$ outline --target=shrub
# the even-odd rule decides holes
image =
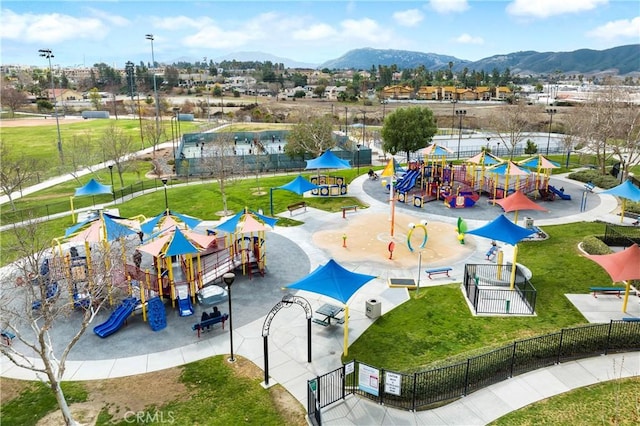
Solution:
[[[603,255],[612,253],[612,250],[602,241],[594,236],[588,236],[583,239],[581,244],[581,248],[588,254],[593,255]]]
[[[597,170],[589,169],[591,170],[584,170],[572,173],[568,176],[570,180],[571,179],[576,180],[582,182],[589,182],[593,183],[597,187],[605,189],[609,189],[616,186],[620,183],[618,179],[610,175],[603,175]]]
[[[530,155],[536,154],[538,150],[537,147],[537,146],[533,141],[529,139],[527,142],[525,150],[525,154]]]

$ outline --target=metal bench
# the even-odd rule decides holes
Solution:
[[[454,268],[450,267],[440,267],[438,268],[434,268],[426,269],[425,271],[428,275],[428,279],[432,279],[432,275],[435,275],[444,274],[448,277],[450,277],[449,273]]]
[[[300,202],[294,203],[287,206],[288,211],[290,212],[290,216],[292,216],[293,212],[293,211],[304,208],[304,209],[306,213],[306,209],[307,205],[306,202],[302,201]]]
[[[230,315],[224,314],[217,317],[207,319],[207,320],[197,323],[192,326],[192,330],[197,331],[198,338],[200,338],[201,333],[205,328],[208,329],[215,324],[222,323],[222,329],[224,329],[224,324]]]
[[[590,287],[590,292],[592,292],[594,298],[597,298],[597,293],[606,294],[616,294],[619,299],[621,294],[622,293],[626,291],[625,287]]]
[[[638,317],[624,317],[623,316],[622,321],[627,322],[640,322],[640,318]]]
[[[346,212],[348,211],[352,211],[357,212],[358,205],[351,205],[349,206],[343,206],[341,207],[342,211],[342,215],[343,219],[346,218]]]

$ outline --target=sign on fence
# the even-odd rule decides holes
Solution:
[[[400,374],[388,372],[385,375],[385,392],[389,394],[400,396],[401,392],[401,380],[402,378]]]
[[[359,389],[363,391],[371,394],[375,396],[379,396],[379,370],[361,363],[359,365]]]

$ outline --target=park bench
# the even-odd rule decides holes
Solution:
[[[224,329],[224,325],[229,316],[228,314],[223,314],[223,315],[205,320],[195,324],[192,326],[192,330],[197,331],[198,338],[200,338],[201,332],[215,325],[215,324],[222,323],[222,329]]]
[[[342,211],[342,217],[345,218],[346,218],[346,212],[348,211],[352,211],[357,212],[358,205],[350,205],[348,206],[343,206],[341,207]]]
[[[304,208],[304,209],[306,213],[306,209],[307,205],[306,202],[302,201],[300,202],[298,202],[288,205],[287,208],[290,213],[290,216],[292,216],[293,212],[296,210]]]
[[[426,273],[428,274],[428,278],[432,280],[432,275],[446,274],[447,277],[450,277],[449,272],[452,271],[452,267],[441,267],[437,268],[434,268],[426,269]]]
[[[624,317],[623,316],[622,321],[627,322],[640,322],[640,317]]]
[[[622,293],[626,290],[625,287],[590,287],[590,292],[594,293],[593,294],[593,297],[596,298],[598,293],[605,294],[616,294],[619,299],[621,294]]]

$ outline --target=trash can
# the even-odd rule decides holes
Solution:
[[[525,217],[525,225],[526,229],[530,229],[530,230],[534,229],[534,221],[533,219],[529,217]]]
[[[366,301],[366,316],[372,319],[376,319],[381,316],[381,302],[376,300],[377,299],[371,299]]]

